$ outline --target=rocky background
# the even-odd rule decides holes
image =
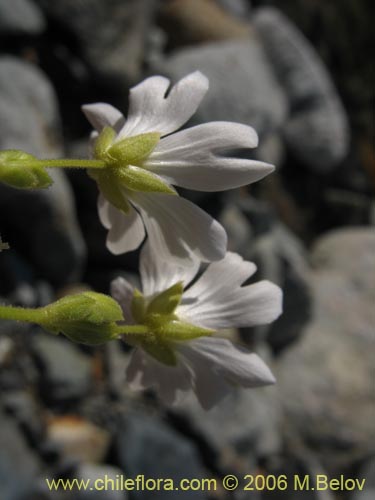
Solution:
[[[0,149],[18,148],[43,157],[86,156],[89,127],[79,109],[84,102],[106,101],[126,111],[128,88],[150,74],[161,73],[175,80],[198,68],[208,76],[212,87],[192,123],[225,119],[253,125],[261,137],[255,157],[278,165],[275,173],[254,186],[225,194],[184,193],[222,221],[229,233],[230,248],[259,264],[257,276],[277,282],[285,292],[284,315],[270,327],[227,333],[260,353],[270,363],[279,381],[275,387],[252,391],[238,391],[211,412],[202,412],[193,399],[174,409],[163,408],[153,393],[130,393],[123,378],[129,354],[120,341],[101,348],[85,348],[51,336],[34,327],[4,322],[0,323],[0,500],[175,499],[176,493],[150,492],[48,492],[43,478],[94,477],[143,474],[150,477],[222,477],[226,474],[325,474],[367,478],[366,493],[294,492],[179,492],[177,499],[365,500],[375,497],[375,396],[374,385],[375,295],[374,262],[375,248],[373,191],[375,175],[371,105],[374,87],[370,47],[371,1],[320,2],[316,0],[162,0],[0,0]],[[111,279],[123,273],[136,277],[138,254],[113,257],[105,248],[105,233],[96,216],[96,185],[82,172],[55,173],[57,183],[47,191],[27,193],[0,186],[0,233],[11,249],[0,253],[0,300],[30,307],[46,304],[67,293],[89,287],[107,293]]]

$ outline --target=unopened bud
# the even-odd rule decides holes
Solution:
[[[37,189],[49,187],[53,181],[43,166],[37,164],[38,160],[34,156],[19,150],[6,150],[4,151],[0,151],[0,181],[12,187],[20,189]]]
[[[116,330],[116,322],[124,320],[121,308],[115,300],[106,295],[94,292],[84,292],[84,293],[67,296],[39,310],[43,316],[43,320],[40,321],[41,326],[52,333],[57,334],[61,333],[68,337],[72,341],[89,345],[94,345],[101,344],[118,337]]]

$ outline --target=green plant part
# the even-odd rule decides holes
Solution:
[[[71,341],[92,345],[101,344],[118,337],[117,326],[116,322],[124,319],[121,309],[117,302],[110,297],[96,292],[85,292],[80,294],[69,295],[41,309],[43,317],[39,323],[45,329],[52,333],[57,334],[61,333],[68,337]]]
[[[53,182],[44,167],[36,163],[38,161],[35,157],[20,150],[5,150],[0,152],[0,181],[14,188],[23,189],[41,189],[49,187]]]
[[[176,195],[176,191],[157,175],[143,168],[143,162],[150,154],[160,140],[160,134],[154,132],[142,134],[115,142],[116,133],[111,127],[104,127],[95,142],[94,149],[94,155],[96,159],[105,163],[106,167],[101,170],[89,170],[89,174],[98,184],[99,188],[112,205],[125,214],[129,213],[130,209],[128,199],[132,192],[155,192]]]
[[[176,365],[177,361],[173,347],[173,343],[175,342],[192,340],[204,336],[211,336],[215,331],[185,322],[176,316],[176,310],[181,302],[183,291],[183,282],[177,282],[166,290],[150,298],[145,298],[139,290],[135,290],[131,305],[131,311],[134,319],[147,327],[147,333],[135,337],[131,335],[125,335],[125,340],[134,345],[139,345],[152,356],[159,361],[167,365],[172,366]]]
[[[85,292],[79,294],[69,295],[51,304],[44,307],[33,309],[0,305],[0,319],[20,321],[38,324],[47,331],[55,335],[62,334],[75,342],[90,345],[99,345],[118,338],[124,334],[135,337],[139,336],[144,337],[148,332],[148,327],[144,325],[124,325],[124,319],[122,311],[118,303],[109,296],[94,292]]]

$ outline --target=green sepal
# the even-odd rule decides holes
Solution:
[[[210,336],[216,332],[214,330],[208,329],[175,319],[168,322],[159,327],[158,332],[161,335],[167,340],[180,341],[186,341],[195,339],[201,337],[206,336]]]
[[[95,142],[94,149],[94,157],[98,159],[104,160],[106,161],[108,156],[107,152],[113,143],[116,136],[116,132],[113,128],[106,126],[101,132]]]
[[[0,181],[14,188],[23,189],[41,189],[49,187],[53,182],[46,170],[43,166],[35,164],[39,160],[30,154],[29,154],[19,150],[5,150],[0,152]]]
[[[125,167],[113,167],[113,172],[118,180],[118,182],[128,189],[133,191],[142,192],[156,192],[175,195],[177,194],[175,190],[158,176],[143,168],[133,165],[129,165]]]
[[[160,134],[156,132],[150,132],[126,138],[116,142],[107,150],[108,155],[112,158],[116,159],[124,165],[140,165],[144,159],[148,157],[160,140]]]
[[[70,295],[38,310],[39,315],[39,319],[38,323],[44,328],[50,332],[56,334],[62,333],[73,341],[90,345],[95,345],[103,343],[118,337],[116,330],[117,326],[115,322],[124,320],[121,308],[115,300],[106,295],[94,292],[86,292],[78,294]]]
[[[173,366],[177,365],[177,360],[176,355],[172,348],[165,342],[158,340],[154,342],[152,341],[142,343],[142,348],[149,354],[160,362],[164,364],[169,366]]]
[[[88,324],[82,323],[80,324],[70,324],[68,327],[63,325],[61,331],[57,333],[63,334],[73,342],[91,346],[104,344],[109,341],[117,339],[119,337],[113,323],[95,325],[97,324]]]
[[[151,315],[155,314],[162,315],[172,315],[175,310],[180,303],[182,298],[183,290],[183,282],[178,282],[173,285],[161,293],[157,295],[152,299],[147,308],[147,315]]]
[[[145,322],[146,312],[146,305],[144,297],[142,293],[137,289],[135,289],[133,293],[133,298],[131,304],[131,312],[133,317],[137,323],[143,323]]]
[[[131,207],[121,186],[118,182],[116,177],[111,169],[107,169],[102,172],[91,172],[91,175],[96,181],[100,190],[103,194],[106,199],[116,208],[126,214],[130,212]]]

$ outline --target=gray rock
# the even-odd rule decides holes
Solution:
[[[54,91],[46,77],[36,66],[11,56],[2,56],[0,60],[0,114],[1,118],[0,125],[1,149],[22,149],[37,156],[46,157],[58,155],[62,153],[60,124],[56,99]]]
[[[287,18],[278,10],[274,8],[259,8],[252,18],[255,26],[261,35],[266,50],[277,76],[289,99],[291,111],[290,117],[284,129],[285,138],[290,148],[307,166],[322,172],[330,171],[346,156],[349,146],[349,128],[346,113],[335,89],[331,79],[323,63],[309,42]]]
[[[320,270],[333,271],[348,277],[363,290],[373,293],[374,283],[372,272],[375,268],[374,260],[375,250],[375,234],[372,228],[368,227],[353,227],[332,231],[316,241],[311,257],[311,262],[313,266]]]
[[[287,114],[287,104],[283,93],[275,79],[263,50],[256,37],[242,40],[218,42],[180,50],[175,52],[162,63],[160,67],[155,69],[164,73],[176,80],[195,70],[200,70],[209,78],[210,88],[199,108],[194,118],[194,123],[221,120],[233,121],[247,124],[253,126],[260,136],[266,135],[278,129],[285,121]]]
[[[121,469],[108,465],[98,465],[87,463],[81,463],[77,469],[76,476],[83,480],[90,480],[90,484],[94,484],[95,480],[101,480],[106,481],[107,487],[104,495],[106,500],[126,500],[128,497],[126,492],[121,490],[121,478],[125,479],[127,477]],[[82,500],[103,500],[103,491],[96,490],[80,490],[77,494],[77,499]],[[100,488],[105,483],[98,483]],[[117,484],[120,485],[120,489],[116,489]],[[112,485],[114,486],[112,490]]]
[[[50,418],[47,425],[47,433],[49,445],[55,446],[61,453],[66,461],[73,463],[87,462],[90,463],[99,463],[103,461],[108,451],[110,439],[109,432],[102,428],[94,424],[89,420],[75,416],[58,416]]]
[[[250,1],[244,0],[216,0],[218,4],[228,12],[234,16],[238,17],[242,19],[247,17],[250,15],[251,9]]]
[[[34,35],[39,34],[45,29],[45,21],[41,12],[33,2],[29,0],[0,0],[0,35],[7,35],[11,34],[24,35]]]
[[[181,47],[195,45],[200,45],[205,43],[216,42],[220,40],[233,40],[241,38],[247,38],[251,29],[249,25],[246,21],[232,15],[220,6],[216,0],[178,0],[169,2],[161,2],[160,17],[160,22],[168,37],[168,45],[172,47]]]
[[[280,450],[281,443],[279,426],[281,421],[280,407],[276,397],[276,391],[274,387],[253,390],[234,389],[229,396],[208,412],[203,410],[193,396],[189,396],[177,407],[173,411],[182,417],[187,419],[194,432],[198,434],[222,460],[229,449],[234,454],[240,456],[254,466],[257,458],[276,453]]]
[[[41,469],[41,465],[37,457],[29,447],[19,430],[12,420],[8,417],[0,410],[0,495],[2,500],[20,500],[30,493],[34,486],[34,481]]]
[[[269,204],[249,197],[243,198],[230,194],[227,198],[227,205],[221,215],[220,219],[228,233],[228,249],[240,253],[245,259],[256,262],[258,269],[256,280],[267,279],[279,285],[283,291],[283,314],[274,322],[269,325],[242,330],[245,339],[265,338],[275,351],[279,351],[299,336],[310,317],[311,302],[309,280],[309,270],[306,253],[301,242],[282,223],[278,222]]]
[[[375,446],[375,422],[373,417],[375,401],[374,385],[375,373],[373,358],[375,313],[374,304],[375,295],[374,258],[375,235],[369,228],[340,230],[321,238],[312,253],[312,259],[316,267],[310,278],[313,294],[314,305],[312,321],[306,328],[300,341],[290,348],[279,360],[276,371],[279,393],[285,412],[285,421],[301,439],[306,444],[313,447],[324,465],[334,471],[344,470],[358,460],[368,455]]]
[[[118,78],[122,80],[122,84],[132,82],[140,78],[146,39],[153,15],[156,0],[109,0],[105,2],[101,0],[65,0],[61,2],[51,2],[47,0],[38,0],[38,2],[48,15],[63,25],[76,36],[84,58],[95,71],[107,77]]]
[[[350,496],[350,500],[372,500],[375,496],[375,457],[373,456],[365,462],[356,475],[359,480],[366,479],[365,487],[363,491],[356,491]]]
[[[178,434],[155,416],[151,418],[138,414],[129,414],[124,419],[119,430],[116,442],[120,465],[128,477],[135,478],[139,473],[147,478],[171,478],[176,484],[182,479],[202,478],[207,476],[194,444]],[[146,500],[163,500],[176,497],[175,492],[159,491],[136,491],[132,492],[132,498]],[[178,498],[184,499],[205,500],[204,492],[195,491],[179,491]]]
[[[24,390],[8,391],[3,394],[3,404],[5,409],[12,414],[13,418],[24,430],[32,440],[34,443],[38,443],[42,441],[44,432],[44,427],[42,417],[41,410],[32,394]]]
[[[77,346],[64,338],[55,337],[49,334],[41,333],[33,338],[32,348],[41,365],[43,376],[42,382],[46,397],[53,400],[66,400],[78,398],[85,396],[90,390],[92,386],[92,367],[90,358],[81,352]]]
[[[267,137],[261,138],[258,146],[254,153],[257,160],[266,162],[271,164],[278,168],[282,165],[285,155],[285,144],[282,138],[278,132],[267,134]]]
[[[319,490],[315,484],[315,478],[319,475],[324,475],[330,477],[313,454],[307,449],[300,449],[298,445],[294,449],[278,456],[272,457],[266,469],[268,474],[278,477],[282,476],[286,476],[287,480],[287,489],[267,491],[266,498],[272,500],[335,500],[333,494],[328,490]],[[297,476],[302,484],[306,475],[309,479],[309,483],[310,489],[304,488],[300,489],[295,483],[295,479]]]
[[[40,275],[57,285],[79,278],[86,251],[76,217],[72,190],[63,172],[56,169],[49,170],[55,182],[49,189],[30,192],[14,189],[0,185],[0,228],[9,224],[9,214],[12,214],[12,224],[8,229],[11,250],[2,253],[2,257],[9,259],[9,253],[15,250],[32,260]],[[21,149],[36,156],[57,158],[62,155],[60,128],[56,97],[50,84],[42,72],[32,65],[12,57],[1,57],[0,62],[0,149]]]

